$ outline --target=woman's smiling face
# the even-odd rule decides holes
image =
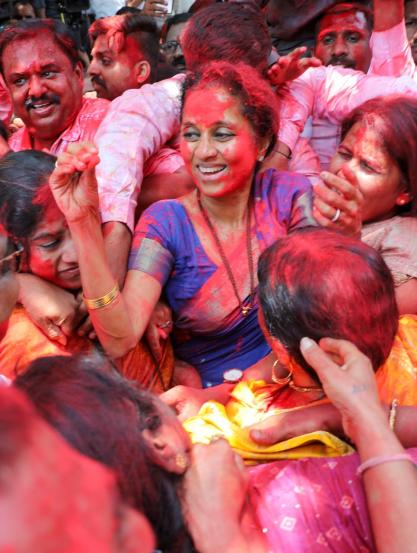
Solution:
[[[216,198],[229,195],[251,186],[256,164],[261,154],[262,149],[258,143],[257,137],[249,121],[242,114],[243,110],[239,98],[229,93],[223,88],[214,86],[192,89],[187,93],[184,105],[181,132],[181,152],[188,170],[192,176],[196,185],[202,194]]]

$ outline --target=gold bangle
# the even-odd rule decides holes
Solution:
[[[392,431],[394,431],[394,428],[396,420],[398,401],[395,397],[391,404],[391,406],[389,416],[389,425]]]
[[[83,299],[88,309],[91,310],[100,309],[109,305],[117,298],[120,293],[119,287],[117,282],[114,287],[106,294],[100,297],[92,299],[88,299],[83,295]]]

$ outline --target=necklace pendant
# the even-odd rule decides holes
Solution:
[[[241,308],[242,316],[245,317],[246,317],[251,310],[253,308],[250,306],[246,306]]]

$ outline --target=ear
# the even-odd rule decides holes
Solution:
[[[408,192],[403,192],[397,197],[396,201],[396,205],[399,206],[404,206],[408,204],[413,200],[412,195]]]
[[[273,352],[280,363],[287,366],[289,365],[291,359],[286,349],[277,338],[273,336],[268,336],[268,342],[271,347]]]
[[[257,160],[261,162],[265,159],[266,153],[269,147],[271,142],[271,138],[266,138],[258,142],[258,153]]]
[[[138,85],[140,85],[144,84],[149,80],[151,72],[151,67],[149,62],[145,60],[142,60],[137,63],[136,63],[134,67],[135,75],[135,79]]]
[[[82,86],[84,83],[84,70],[83,65],[81,61],[78,61],[75,66],[74,68],[74,72],[77,78]]]

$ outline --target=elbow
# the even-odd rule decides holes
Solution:
[[[124,357],[138,345],[139,339],[132,336],[130,337],[126,337],[119,339],[106,340],[104,339],[100,341],[107,355],[112,359],[116,361]]]

